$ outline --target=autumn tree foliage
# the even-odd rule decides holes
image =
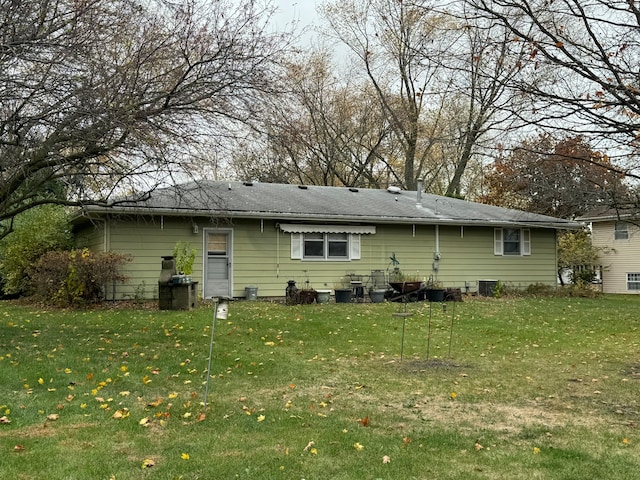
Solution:
[[[12,231],[13,221],[19,213],[41,204],[81,205],[91,201],[109,204],[116,195],[133,191],[146,192],[176,176],[183,178],[191,173],[194,146],[210,143],[232,125],[252,120],[263,96],[274,91],[280,53],[286,46],[286,37],[270,33],[267,26],[269,10],[262,1],[250,0],[203,2],[196,0],[173,2],[162,0],[0,0],[0,239]]]
[[[621,197],[626,190],[623,183],[624,175],[611,170],[611,161],[600,152],[593,151],[585,138],[581,136],[569,136],[557,140],[547,133],[526,140],[510,151],[503,151],[485,178],[485,192],[480,201],[510,208],[515,208],[562,218],[572,218],[581,215],[598,206],[607,205],[615,198]]]
[[[529,104],[512,113],[551,131],[564,131],[566,135],[581,134],[600,141],[601,148],[608,148],[616,152],[616,166],[627,175],[637,179],[640,169],[637,155],[640,144],[640,86],[638,74],[638,58],[640,54],[640,3],[628,0],[467,0],[469,18],[483,18],[501,25],[512,33],[508,46],[516,52],[520,52],[524,44],[530,53],[519,62],[520,74],[509,81],[509,87],[530,98]]]

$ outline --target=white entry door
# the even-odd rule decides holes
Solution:
[[[232,264],[232,231],[224,229],[205,229],[205,248],[206,256],[204,270],[204,298],[210,298],[220,296],[231,296]]]

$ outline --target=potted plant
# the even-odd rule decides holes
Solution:
[[[390,258],[390,263],[387,269],[389,280],[389,285],[396,291],[404,295],[412,292],[416,292],[423,287],[423,283],[419,276],[410,276],[406,275],[401,271],[399,265],[400,263],[396,257],[394,252]],[[393,267],[391,271],[389,267]]]
[[[443,288],[442,283],[434,279],[433,276],[430,276],[426,284],[426,299],[431,302],[442,302],[445,300],[445,296],[446,290]]]
[[[190,244],[179,241],[174,245],[174,257],[178,274],[190,277],[193,272],[193,266],[195,259],[196,249],[192,248]]]
[[[344,277],[342,277],[340,282],[334,286],[335,297],[336,303],[351,303],[352,291],[350,284],[346,283],[349,281]]]
[[[386,289],[376,288],[371,288],[369,291],[369,296],[372,303],[379,303],[384,302],[386,293],[387,291]]]

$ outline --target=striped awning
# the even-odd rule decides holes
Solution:
[[[339,233],[356,234],[360,235],[365,234],[376,234],[376,226],[364,226],[342,225],[331,225],[309,224],[278,224],[281,231],[289,233]]]

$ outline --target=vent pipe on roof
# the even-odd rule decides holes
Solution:
[[[423,180],[418,178],[417,183],[417,193],[416,206],[421,207],[422,205],[422,200]]]

